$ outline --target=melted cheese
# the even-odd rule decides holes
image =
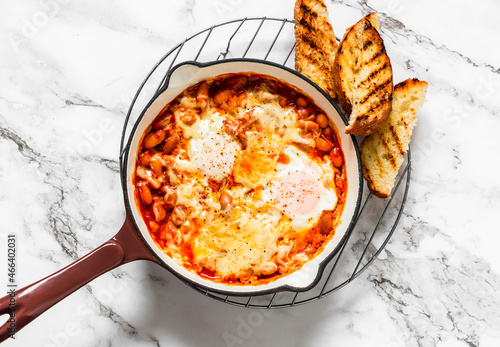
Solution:
[[[234,112],[228,113],[215,106],[210,98],[207,106],[191,126],[182,122],[182,113],[187,108],[196,107],[196,98],[184,96],[180,99],[181,108],[173,112],[176,124],[182,131],[185,145],[174,155],[169,156],[171,161],[166,167],[169,182],[177,187],[177,203],[189,209],[188,218],[172,238],[167,236],[165,252],[180,264],[188,262],[194,271],[210,270],[222,279],[237,278],[244,281],[254,276],[275,274],[279,267],[285,268],[285,273],[309,260],[310,254],[301,253],[296,247],[297,240],[305,237],[318,220],[322,210],[333,210],[337,201],[333,180],[334,174],[329,158],[313,159],[294,144],[307,145],[314,149],[315,139],[304,136],[298,125],[298,115],[293,107],[281,107],[278,102],[278,96],[265,90],[246,91],[247,102],[245,107],[240,107]],[[285,199],[301,195],[286,194],[276,187],[285,186],[280,180],[288,172],[302,172],[316,191],[314,199],[302,199],[316,205],[307,209],[289,205]],[[245,150],[241,146],[235,134],[229,134],[224,127],[226,119],[244,124],[246,139]],[[232,198],[233,208],[228,211],[221,211],[220,190],[225,190]],[[183,251],[182,244],[189,245],[192,255],[191,261]],[[279,161],[282,155],[290,159],[286,165]],[[214,181],[220,188],[213,189],[211,185]],[[300,175],[297,182],[292,184],[300,185]]]
[[[229,218],[215,218],[212,222],[199,229],[199,233],[195,240],[195,246],[193,250],[195,261],[227,278],[235,273],[238,277],[250,269],[255,273],[259,273],[262,266],[273,259],[277,251],[277,240],[284,232],[285,225],[279,223],[282,214],[270,207],[263,213],[252,213],[241,208],[236,208]]]

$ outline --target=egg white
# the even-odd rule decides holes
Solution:
[[[334,174],[328,158],[326,157],[324,162],[319,164],[307,156],[307,154],[298,149],[294,146],[287,146],[283,152],[289,157],[290,161],[286,164],[278,163],[275,176],[263,189],[261,195],[261,199],[263,203],[270,203],[277,208],[285,215],[291,219],[291,224],[294,229],[299,230],[307,229],[313,227],[318,221],[322,211],[335,209],[337,201],[336,189],[333,180]],[[284,192],[282,191],[285,189],[295,187],[298,189]],[[312,196],[305,197],[309,190],[312,194]],[[307,205],[299,206],[306,201]],[[304,177],[308,181],[301,181]]]
[[[190,134],[191,138],[188,145],[188,153],[192,164],[197,169],[207,178],[219,181],[231,173],[237,153],[242,147],[232,138],[223,131],[223,118],[217,113],[210,118],[201,119],[195,123],[195,127],[192,129]]]

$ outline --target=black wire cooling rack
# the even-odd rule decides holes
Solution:
[[[254,58],[267,60],[293,68],[292,54],[295,46],[293,19],[264,18],[248,18],[233,20],[216,25],[195,34],[179,43],[160,59],[143,81],[133,99],[126,117],[122,133],[120,148],[120,171],[123,175],[123,164],[124,144],[130,135],[131,128],[148,103],[164,83],[168,72],[175,64],[188,60],[201,61],[210,61],[231,58]],[[310,290],[302,292],[293,292],[289,291],[259,296],[228,296],[219,294],[187,284],[194,289],[211,298],[234,305],[252,308],[280,308],[294,306],[314,301],[334,292],[350,283],[366,270],[382,251],[395,231],[403,212],[410,184],[411,161],[409,150],[396,182],[390,199],[378,199],[365,189],[361,207],[355,219],[355,226],[351,234],[338,253],[328,264],[319,283]]]

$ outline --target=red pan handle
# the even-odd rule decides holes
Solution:
[[[130,261],[145,259],[157,262],[138,235],[128,214],[125,222],[119,232],[111,239],[87,255],[55,273],[37,282],[15,291],[15,294],[5,296],[0,299],[0,319],[8,320],[0,328],[0,343],[20,330],[48,309],[78,289],[104,273]]]

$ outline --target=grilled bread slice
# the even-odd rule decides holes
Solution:
[[[363,170],[363,174],[367,182],[368,187],[373,194],[381,198],[385,198],[389,197],[395,181],[396,176],[404,160],[403,155],[407,152],[411,136],[417,120],[416,115],[419,109],[425,101],[425,96],[428,84],[424,81],[420,81],[416,79],[409,79],[396,85],[393,93],[392,110],[388,118],[379,130],[364,139],[360,147]]]
[[[332,78],[332,68],[338,45],[332,27],[329,21],[327,8],[322,0],[297,0],[294,9],[296,43],[295,50],[295,70],[309,78],[335,99],[336,95],[334,90]]]
[[[348,28],[340,44],[333,66],[333,78],[335,90],[343,109],[349,117],[349,123],[345,133],[359,135],[368,135],[380,128],[390,113],[393,88],[393,74],[390,60],[386,53],[384,43],[378,32],[378,17],[375,12],[362,19],[352,27]]]

